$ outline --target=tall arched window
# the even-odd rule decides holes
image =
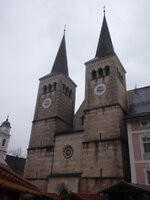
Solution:
[[[109,66],[105,66],[105,74],[106,76],[110,74],[110,67]]]
[[[99,68],[98,71],[99,78],[103,77],[103,69],[101,68]]]
[[[70,90],[69,92],[69,96],[70,98],[72,94],[72,90]]]
[[[65,94],[68,94],[69,88],[67,86],[66,89]]]
[[[63,91],[65,94],[65,92],[66,87],[64,83],[63,85]]]
[[[3,139],[2,144],[3,148],[5,145],[5,143],[6,139]]]
[[[96,71],[94,69],[91,74],[93,76],[91,77],[93,81],[95,79],[97,78],[96,73]]]
[[[48,92],[51,92],[52,90],[52,85],[50,83],[48,86]]]
[[[58,83],[54,82],[53,87],[53,91],[57,90],[56,89],[56,84]]]
[[[47,91],[47,86],[45,84],[43,87],[43,93],[44,95]]]

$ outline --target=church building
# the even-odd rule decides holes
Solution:
[[[25,177],[33,183],[45,191],[59,194],[63,196],[69,192],[87,192],[94,193],[113,185],[123,180],[130,180],[130,173],[128,147],[127,130],[125,120],[128,110],[125,70],[114,50],[106,20],[105,13],[104,15],[100,35],[96,51],[95,57],[85,63],[86,69],[85,98],[75,115],[74,111],[75,105],[76,85],[69,75],[66,50],[65,31],[50,74],[40,78],[40,81],[36,105],[25,168]]]

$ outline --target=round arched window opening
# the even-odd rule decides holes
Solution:
[[[94,69],[91,74],[92,78],[91,76],[92,80],[95,80],[97,78],[96,75],[96,71]]]
[[[110,67],[109,66],[105,66],[105,74],[106,76],[110,74]]]
[[[103,77],[103,69],[101,68],[99,68],[98,71],[99,78]]]

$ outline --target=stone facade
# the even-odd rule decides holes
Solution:
[[[25,177],[29,179],[33,184],[37,185],[42,189],[49,192],[55,192],[61,194],[68,192],[97,192],[122,180],[129,180],[129,168],[128,147],[126,129],[124,119],[127,113],[127,104],[125,71],[114,51],[109,34],[105,16],[104,17],[102,28],[98,47],[96,57],[86,63],[86,74],[85,99],[77,112],[74,116],[75,94],[75,88],[76,86],[66,73],[67,69],[60,71],[58,64],[66,68],[66,54],[62,52],[65,51],[64,35],[51,73],[40,79],[40,83],[32,129],[27,158],[25,172]],[[65,59],[65,66],[63,63]]]

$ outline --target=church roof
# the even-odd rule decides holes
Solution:
[[[11,128],[10,122],[8,121],[8,117],[1,125],[1,127],[4,127]]]
[[[97,48],[95,57],[99,57],[101,58],[109,55],[113,55],[115,54],[113,46],[110,35],[109,30],[107,24],[106,18],[104,14],[104,16],[102,26],[99,39]]]
[[[66,50],[65,35],[65,30],[64,33],[63,37],[61,41],[61,43],[56,56],[51,72],[51,74],[53,74],[60,73],[68,76],[69,75],[68,70],[67,55]]]
[[[133,93],[133,94],[130,106],[129,107],[129,114],[128,112],[129,117],[136,117],[141,116],[150,115],[150,86],[146,86],[148,87],[138,88],[136,88]]]

